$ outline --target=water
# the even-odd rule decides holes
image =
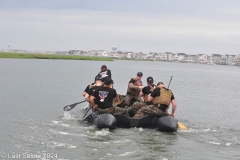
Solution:
[[[235,66],[226,66],[161,62],[118,61],[108,62],[62,60],[36,60],[14,59],[0,59],[0,107],[1,147],[0,151],[2,159],[51,159],[55,158],[60,159],[130,159],[138,160],[147,159],[157,159],[166,160],[179,159],[190,160],[194,159],[198,160],[213,159],[240,159],[239,149],[240,145],[239,106],[240,102],[239,95],[240,87],[239,83],[240,75],[240,68]],[[114,82],[114,87],[119,94],[125,94],[128,81],[139,71],[143,72],[143,82],[146,86],[146,78],[151,75],[156,83],[160,81],[164,82],[165,86],[168,86],[171,76],[173,76],[170,87],[174,94],[177,102],[177,109],[175,116],[178,120],[189,128],[189,130],[180,130],[176,133],[164,133],[151,129],[138,128],[109,130],[98,130],[92,125],[78,122],[82,117],[86,111],[84,107],[88,104],[84,103],[80,104],[69,112],[64,113],[63,108],[66,105],[78,102],[83,100],[82,93],[86,86],[91,83],[103,64],[105,64],[111,69]]]

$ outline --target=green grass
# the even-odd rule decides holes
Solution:
[[[107,57],[102,57],[86,56],[67,55],[47,54],[40,54],[24,53],[16,53],[4,52],[0,52],[0,58],[7,58],[24,59],[53,59],[70,60],[86,60],[103,61],[112,61],[112,59]]]

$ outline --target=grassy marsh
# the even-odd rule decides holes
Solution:
[[[67,55],[48,54],[41,54],[25,53],[18,53],[4,52],[0,52],[0,58],[7,58],[24,59],[53,59],[70,60],[86,60],[103,61],[112,61],[112,59],[107,57],[102,57],[86,56]]]

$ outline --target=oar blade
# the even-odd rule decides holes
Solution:
[[[86,118],[89,116],[86,116],[90,109],[91,109],[90,105],[88,109],[82,118],[83,119],[79,122],[81,123],[86,120]]]
[[[64,111],[68,111],[72,110],[75,106],[86,101],[86,100],[79,102],[69,105],[65,106],[63,109]]]
[[[179,122],[178,123],[179,129],[183,130],[187,130],[188,128],[183,124]]]
[[[73,103],[75,104],[65,106],[63,109],[65,111],[69,111],[73,109],[77,104],[79,104],[79,102],[77,103]]]

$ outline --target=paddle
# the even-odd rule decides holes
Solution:
[[[82,118],[83,119],[79,122],[81,123],[87,118],[85,117],[91,108],[90,105],[88,109]]]
[[[179,128],[183,130],[187,130],[188,128],[183,124],[179,122],[178,123]]]
[[[83,101],[69,105],[65,106],[63,109],[64,111],[68,111],[72,110],[75,106],[86,101],[85,99],[84,101]]]
[[[183,124],[179,122],[178,123],[179,128],[183,130],[187,130],[188,128]],[[169,88],[171,81],[173,76],[172,75],[168,86],[168,88]]]
[[[167,89],[169,88],[171,81],[173,76],[172,75],[168,86]]]

